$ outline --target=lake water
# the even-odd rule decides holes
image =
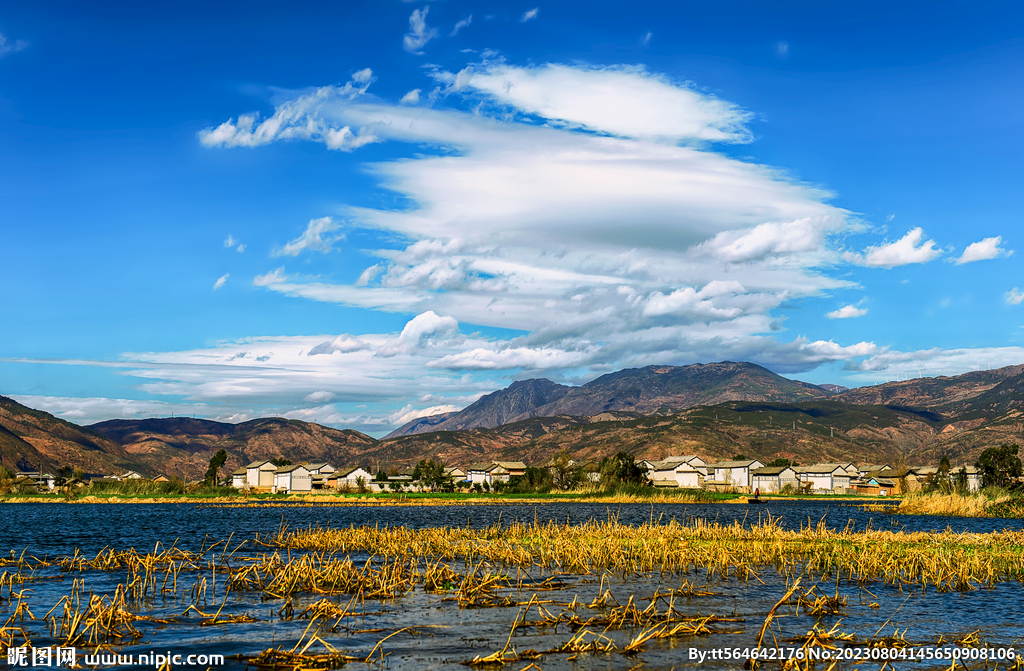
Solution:
[[[696,518],[753,524],[769,515],[792,530],[824,523],[833,529],[978,532],[1024,529],[1024,521],[887,515],[836,501],[771,501],[759,506],[716,504],[663,505],[615,505],[568,503],[374,507],[308,506],[235,508],[181,504],[0,504],[3,526],[2,556],[22,554],[53,558],[80,552],[90,557],[105,547],[151,551],[157,543],[197,551],[234,533],[232,544],[276,532],[284,522],[290,528],[374,525],[422,528],[438,526],[483,527],[502,521],[581,523],[613,517],[626,524]],[[638,600],[679,586],[684,578],[707,587],[715,594],[676,600],[676,608],[689,615],[715,615],[735,620],[712,625],[714,635],[649,641],[641,652],[630,657],[620,653],[547,654],[535,663],[542,669],[625,669],[741,668],[740,662],[690,660],[691,650],[752,647],[765,616],[785,591],[785,579],[769,568],[756,580],[661,575],[561,575],[565,590],[538,594],[557,603],[544,606],[556,614],[573,595],[589,603],[605,588],[623,605],[633,594]],[[463,609],[443,595],[416,589],[395,600],[362,602],[358,623],[322,637],[340,650],[364,657],[385,635],[410,626],[384,643],[385,661],[374,665],[397,669],[465,669],[464,662],[502,649],[519,607]],[[865,637],[905,631],[905,639],[919,645],[934,645],[941,634],[947,641],[978,630],[979,639],[992,645],[1024,647],[1021,608],[1024,590],[1018,581],[967,592],[905,591],[884,584],[827,586],[820,591],[847,597],[845,615],[826,618],[820,624]],[[257,619],[254,623],[200,627],[182,615],[181,597],[148,599],[138,613],[180,621],[170,624],[136,623],[145,636],[139,643],[117,649],[121,654],[158,653],[249,655],[280,645],[289,650],[302,636],[309,620],[283,620],[278,614],[284,602],[259,593],[236,592],[228,595],[221,617],[244,614]],[[23,583],[33,615],[41,618],[69,589],[74,576],[53,568],[41,570],[37,581]],[[512,640],[516,650],[551,650],[578,633],[563,625],[522,629]],[[791,607],[783,607],[776,622],[785,635],[805,634],[819,620]],[[97,594],[110,594],[126,577],[124,572],[85,571],[86,587]],[[216,611],[224,597],[222,577],[217,589],[207,592],[207,611]],[[24,627],[37,633],[36,646],[53,645],[39,622]],[[322,596],[305,593],[292,599],[295,613]],[[607,633],[621,649],[636,632]],[[10,616],[12,602],[0,600],[0,623]],[[950,668],[947,663],[913,664],[913,668]],[[510,595],[520,602],[529,601],[531,592]],[[517,671],[530,663],[520,661],[504,667]],[[241,668],[245,663],[229,659],[225,668]],[[541,581],[550,574],[537,569],[532,576]],[[331,600],[344,605],[351,598],[342,595]],[[856,668],[880,668],[879,661]],[[776,661],[762,668],[780,668]],[[975,661],[967,668],[983,668]]]

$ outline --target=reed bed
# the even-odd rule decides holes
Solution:
[[[1005,493],[990,497],[982,493],[963,495],[955,493],[944,494],[939,492],[924,493],[920,492],[913,492],[906,495],[894,511],[898,514],[933,515],[968,517],[987,517],[992,516],[991,511],[992,507],[1010,501],[1010,495]]]
[[[513,523],[480,529],[458,528],[351,527],[346,529],[310,528],[290,531],[284,528],[266,542],[273,547],[324,552],[361,552],[390,557],[426,557],[473,562],[483,560],[510,567],[540,567],[579,574],[607,571],[627,573],[661,572],[678,573],[702,572],[708,576],[734,576],[744,579],[756,578],[760,567],[774,567],[784,574],[807,572],[822,576],[839,575],[856,582],[880,581],[901,586],[935,587],[941,590],[967,590],[1007,580],[1019,580],[1024,574],[1024,532],[1006,531],[989,534],[830,530],[823,525],[788,531],[771,518],[752,526],[713,523],[698,519],[685,523],[623,525],[614,520],[577,525]]]

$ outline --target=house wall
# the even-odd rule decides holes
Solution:
[[[675,479],[681,488],[698,488],[702,485],[703,476],[697,471],[675,471]]]
[[[781,489],[779,477],[775,476],[762,476],[754,475],[753,478],[752,485],[755,489],[759,489],[761,493],[777,493]]]
[[[814,490],[829,490],[833,489],[833,478],[831,475],[813,474],[803,474],[801,478],[802,482],[807,483],[811,483],[811,488]]]
[[[307,492],[312,490],[312,475],[303,469],[279,474],[274,474],[273,485],[279,492]]]
[[[340,487],[340,483],[346,483],[350,486],[354,487],[358,485],[358,479],[362,477],[367,486],[373,480],[373,476],[363,468],[357,468],[346,476],[343,480],[341,479],[338,480]]]
[[[730,482],[737,487],[749,487],[750,483],[750,477],[748,468],[744,467],[742,468],[716,468],[714,479],[718,481],[725,481]]]

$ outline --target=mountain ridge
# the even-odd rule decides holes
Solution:
[[[719,398],[732,393],[746,398],[677,410],[657,404],[679,385],[669,375],[689,376],[673,367],[627,369],[572,397],[560,384],[527,380],[479,399],[474,417],[497,422],[526,407],[526,413],[553,406],[602,410],[592,415],[567,413],[519,418],[492,427],[463,425],[457,430],[436,430],[377,439],[350,429],[338,429],[285,418],[262,418],[236,424],[188,418],[108,420],[84,428],[0,396],[0,458],[5,466],[24,470],[77,465],[94,474],[130,469],[149,475],[160,473],[191,479],[201,478],[218,448],[229,453],[222,474],[255,460],[282,457],[295,461],[326,461],[338,467],[400,468],[430,457],[459,466],[492,459],[522,460],[533,466],[566,449],[579,461],[595,460],[622,450],[643,458],[659,458],[673,454],[697,453],[709,459],[729,458],[740,453],[763,459],[782,457],[803,463],[818,461],[887,461],[893,464],[935,464],[945,454],[955,463],[972,463],[985,447],[1024,440],[1024,365],[947,377],[907,380],[831,393],[817,386],[793,382],[778,388],[775,374],[763,375],[761,367],[729,363],[724,368],[690,370],[710,375],[688,398]],[[723,369],[735,372],[729,380],[722,376]],[[604,410],[608,407],[629,407],[633,410]]]

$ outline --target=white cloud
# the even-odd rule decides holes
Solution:
[[[652,74],[640,67],[625,66],[588,68],[550,63],[534,67],[519,67],[493,62],[471,72],[463,71],[463,82],[455,82],[455,90],[467,87],[484,94],[497,102],[549,120],[618,136],[675,142],[700,141],[749,142],[752,138],[745,125],[752,116],[735,105],[700,92],[688,85],[675,83],[663,76]],[[444,80],[451,73],[437,73]]]
[[[1024,302],[1024,292],[1020,292],[1017,287],[1015,287],[1007,292],[1005,298],[1007,304],[1018,305]]]
[[[787,60],[790,54],[790,46],[788,42],[784,41],[777,41],[774,45],[773,49],[776,56],[779,60]]]
[[[212,409],[202,403],[174,403],[157,400],[122,399],[101,397],[62,397],[31,395],[11,395],[15,400],[31,408],[44,411],[66,420],[82,425],[118,418],[132,419],[136,418],[204,415]]]
[[[338,229],[339,225],[328,216],[310,220],[303,234],[283,247],[272,252],[271,256],[296,256],[302,251],[307,249],[316,251],[329,252],[333,243],[343,238],[341,235],[330,236],[326,235]]]
[[[645,46],[649,44],[653,36],[653,32],[648,31],[641,39],[641,43]]]
[[[1024,363],[1024,347],[988,347],[986,348],[966,348],[946,349],[934,348],[912,351],[887,351],[876,353],[858,362],[848,362],[847,369],[867,374],[889,371],[915,375],[919,373],[924,376],[956,375],[973,370],[991,369]],[[879,382],[878,375],[860,375],[859,378],[871,382]]]
[[[428,5],[419,10],[414,10],[409,19],[409,32],[403,37],[403,48],[407,51],[414,54],[420,54],[423,46],[437,35],[437,28],[430,28],[426,23],[426,19],[429,9]]]
[[[24,50],[28,47],[28,42],[24,40],[17,40],[11,41],[2,33],[0,33],[0,59],[8,54]]]
[[[513,347],[501,350],[486,348],[479,348],[442,357],[427,364],[431,368],[459,370],[494,370],[525,369],[530,370],[574,368],[583,364],[592,358],[594,351],[574,352],[545,347],[539,348]]]
[[[520,20],[521,24],[534,19],[538,16],[539,8],[534,8],[527,11],[521,16]]]
[[[723,231],[710,240],[697,247],[722,260],[735,263],[761,259],[771,256],[801,253],[806,254],[823,250],[824,241],[827,235],[840,229],[844,222],[828,215],[814,217],[808,217],[789,222],[768,222],[749,229]]]
[[[839,309],[828,313],[825,315],[830,319],[843,319],[861,317],[867,313],[867,309],[858,308],[853,305],[847,305]]]
[[[411,405],[407,405],[398,412],[395,413],[388,419],[395,425],[401,426],[413,420],[445,413],[455,412],[461,409],[457,406],[448,404],[450,405],[438,405],[420,409],[413,409]]]
[[[897,241],[867,248],[863,255],[851,253],[845,253],[845,259],[851,262],[871,267],[891,268],[904,265],[928,262],[940,255],[941,251],[935,247],[936,243],[932,240],[922,241],[924,236],[922,228],[918,227],[908,232],[904,237]]]
[[[333,392],[325,391],[317,391],[311,393],[304,397],[304,401],[315,403],[325,403],[334,399],[335,395]]]
[[[217,279],[213,287],[214,291],[220,288],[225,284],[229,277],[229,274],[225,274]]]
[[[450,316],[439,316],[432,311],[428,311],[416,316],[406,324],[398,338],[388,341],[377,350],[376,355],[382,357],[392,357],[402,353],[407,353],[423,346],[431,341],[452,337],[458,333],[458,322]]]
[[[348,353],[330,347],[331,340],[321,336],[306,346],[307,361],[333,365],[360,359],[358,370],[372,380],[432,371],[447,383],[424,393],[468,395],[481,371],[543,370],[550,377],[580,379],[621,367],[731,359],[755,361],[780,372],[802,372],[826,362],[861,358],[884,350],[872,343],[843,344],[791,336],[781,341],[782,320],[771,312],[791,300],[853,285],[849,280],[824,274],[842,260],[829,241],[849,231],[848,213],[827,203],[830,193],[793,180],[778,169],[733,159],[705,148],[701,141],[746,139],[746,113],[728,103],[638,69],[551,65],[500,69],[486,62],[455,73],[435,73],[449,95],[484,101],[479,113],[387,103],[329,93],[310,94],[289,102],[329,128],[362,128],[383,142],[407,144],[414,155],[370,166],[383,185],[414,206],[396,210],[349,207],[343,213],[347,225],[410,240],[403,248],[379,250],[354,284],[334,284],[286,275],[283,268],[258,276],[253,283],[286,295],[342,305],[418,315],[399,336],[357,337],[369,347]],[[641,91],[648,108],[634,115],[588,110],[562,91],[567,86],[598,107],[620,105],[622,91]],[[458,323],[514,329],[517,337],[487,338],[460,333]],[[276,371],[289,361],[281,343],[274,346]],[[498,82],[523,82],[525,91],[505,90]],[[306,380],[300,389],[335,389]],[[241,386],[242,374],[233,372],[232,385]],[[557,124],[538,126],[537,115]]]
[[[400,101],[401,104],[414,105],[419,104],[421,89],[417,88],[410,91],[403,96]]]
[[[323,342],[310,349],[307,356],[313,356],[322,354],[345,353],[355,352],[369,348],[369,344],[354,337],[347,335],[341,335],[332,340]]]
[[[223,246],[226,248],[232,248],[237,246],[237,251],[240,253],[244,252],[246,245],[239,243],[240,242],[232,237],[234,236],[230,235],[224,240]]]
[[[1001,236],[994,236],[971,244],[967,246],[962,254],[956,261],[958,265],[977,261],[994,259],[999,257],[1012,255],[1013,251],[1004,249],[1000,247],[1001,241]]]
[[[341,87],[327,86],[278,106],[272,116],[261,121],[256,113],[240,115],[237,120],[232,119],[214,128],[208,128],[198,133],[201,143],[208,147],[255,147],[279,140],[301,139],[319,142],[334,150],[350,151],[378,140],[375,136],[362,130],[354,131],[348,126],[335,126],[317,115],[324,104],[342,100],[351,100],[363,95],[374,80],[368,68],[354,74],[351,81]]]
[[[457,22],[454,26],[452,31],[448,36],[456,36],[460,30],[469,26],[472,22],[472,15],[469,15],[468,17]]]
[[[253,281],[254,286],[268,286],[279,285],[285,282],[287,278],[284,274],[284,268],[282,267],[265,274],[256,276]]]

